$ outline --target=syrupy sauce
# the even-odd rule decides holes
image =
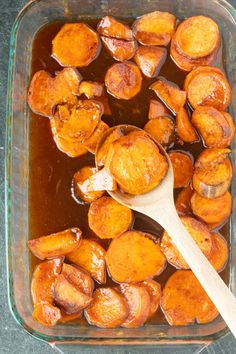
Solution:
[[[56,232],[70,227],[77,226],[82,230],[84,237],[97,240],[106,250],[110,242],[99,239],[89,228],[87,215],[89,205],[77,203],[72,197],[71,188],[73,175],[82,167],[89,164],[94,165],[94,155],[88,154],[78,158],[71,158],[59,151],[54,142],[50,128],[49,119],[30,113],[30,130],[29,147],[30,151],[29,186],[29,237],[34,238]],[[112,112],[112,116],[103,116],[103,120],[110,126],[126,123],[138,126],[142,128],[147,121],[150,99],[157,99],[155,93],[148,88],[156,79],[143,79],[142,89],[139,94],[132,99],[127,101],[116,99],[108,95],[109,104]],[[54,22],[44,27],[36,34],[33,45],[31,75],[40,70],[45,70],[52,74],[63,68],[51,56],[52,40],[63,25],[63,22]],[[109,66],[116,62],[103,48],[98,58],[88,66],[79,70],[84,80],[104,82],[105,73]],[[159,74],[182,87],[186,75],[183,71],[179,70],[168,55],[167,59]],[[159,238],[162,234],[163,230],[157,223],[145,216],[135,212],[133,228],[154,234]],[[177,143],[170,149],[177,149],[190,152],[195,159],[204,148],[201,142],[193,144],[182,144]],[[163,286],[168,278],[176,269],[168,264],[166,270],[155,279]],[[151,323],[161,323],[166,322],[162,313],[159,309]],[[83,20],[95,29],[99,20]],[[228,239],[228,223],[219,231]],[[31,255],[31,272],[39,261]],[[228,267],[220,274],[227,283],[228,280]],[[220,49],[217,59],[218,66],[222,61],[222,52]],[[113,281],[108,277],[106,285],[114,285]],[[177,196],[178,191],[174,191]],[[127,23],[133,22],[129,20]]]

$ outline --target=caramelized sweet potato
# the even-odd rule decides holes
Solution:
[[[84,181],[83,183],[78,184],[79,189],[80,189],[83,194],[91,194],[92,192],[97,194],[100,190],[100,192],[109,191],[113,191],[117,189],[117,184],[109,172],[104,168],[103,168]]]
[[[185,109],[187,108],[182,107],[177,114],[176,119],[176,123],[177,133],[180,139],[185,142],[189,143],[193,143],[199,141],[199,139],[198,135],[195,130],[189,118],[189,115],[187,110]]]
[[[150,308],[151,303],[149,294],[145,286],[141,286],[140,284],[134,285],[136,284],[127,284],[123,283],[125,284],[121,284],[119,288],[125,299],[128,305],[128,316],[122,324],[122,327],[131,328],[135,328],[141,326],[145,323],[149,316]]]
[[[133,283],[143,281],[153,276],[158,275],[163,271],[166,265],[166,261],[165,257],[160,249],[160,246],[156,243],[156,239],[152,235],[138,231],[128,231],[117,238],[113,239],[109,246],[106,256],[107,267],[110,275],[115,281],[120,282]]]
[[[51,234],[47,236],[44,236],[34,239],[28,241],[28,246],[31,252],[38,258],[42,260],[49,258],[53,258],[63,256],[77,248],[79,246],[82,233],[79,228],[74,227],[66,230]]]
[[[151,318],[155,314],[159,307],[161,298],[161,288],[160,284],[155,281],[151,279],[150,279],[141,283],[141,285],[145,287],[150,297],[150,305],[148,318]]]
[[[74,321],[82,318],[83,312],[84,311],[80,311],[76,313],[71,314],[67,314],[65,311],[61,310],[61,317],[59,321],[59,323],[66,323]]]
[[[70,23],[64,24],[53,40],[52,43],[52,57],[58,61],[61,66],[84,67],[88,65],[97,58],[101,48],[100,40],[98,34],[91,28],[86,24],[77,22],[79,23]]]
[[[166,48],[158,47],[150,47],[140,46],[135,53],[134,59],[136,63],[139,67],[142,72],[146,77],[151,78],[157,76],[162,67],[165,62],[167,56],[167,52]]]
[[[129,100],[138,94],[141,89],[142,81],[142,76],[138,67],[134,63],[128,62],[123,63],[117,63],[112,65],[107,71],[105,78],[105,83],[108,93],[115,97],[119,99]]]
[[[134,23],[132,28],[134,36],[141,44],[146,45],[150,45],[167,46],[171,39],[173,35],[175,30],[176,20],[175,16],[167,12],[155,11],[144,15],[138,18]]]
[[[106,269],[105,256],[106,252],[101,245],[94,241],[90,240],[83,239],[81,242],[79,247],[74,251],[66,255],[66,258],[71,262],[79,266],[89,272],[94,279],[98,282],[102,284],[106,283]]]
[[[105,164],[105,160],[109,149],[112,142],[116,141],[117,140],[121,137],[123,136],[122,130],[118,127],[119,128],[115,128],[110,135],[108,135],[102,143],[102,145],[101,145],[96,153],[96,162],[97,166],[101,167],[102,166]]]
[[[97,27],[98,32],[100,35],[109,37],[113,38],[122,39],[128,41],[132,40],[133,38],[132,30],[126,25],[121,22],[110,16],[106,16],[102,18]]]
[[[227,242],[223,236],[221,234],[214,232],[211,237],[212,239],[212,249],[211,253],[209,257],[209,261],[215,269],[219,272],[221,272],[225,267],[227,263],[228,259],[228,247]]]
[[[166,175],[168,168],[168,163],[165,158],[160,152],[157,146],[145,132],[141,131],[133,131],[115,141],[111,144],[105,165],[122,190],[128,193],[136,195],[144,193],[149,191],[158,185]]]
[[[166,318],[169,324],[173,326],[183,326],[194,323],[195,319],[199,323],[208,323],[215,319],[218,314],[218,311],[210,299],[193,273],[189,270],[179,270],[170,276],[164,288],[161,303],[161,307]]]
[[[132,58],[134,55],[137,48],[137,44],[135,40],[129,41],[128,41],[121,39],[111,38],[103,36],[101,36],[102,41],[108,53],[116,60],[122,62],[122,61],[126,61]]]
[[[152,99],[153,100],[150,100],[149,110],[148,117],[149,120],[154,119],[159,117],[164,116],[169,114],[169,110],[160,102]]]
[[[64,263],[62,267],[62,272],[61,272],[67,281],[69,282],[82,292],[88,296],[92,296],[93,291],[94,287],[94,283],[90,275],[85,271],[78,267],[74,265],[71,265]]]
[[[212,242],[211,235],[207,227],[202,223],[198,221],[191,217],[185,217],[181,217],[181,221],[198,246],[201,250],[207,257],[211,254],[212,246]],[[170,264],[177,268],[184,269],[189,269],[188,265],[176,247],[174,243],[171,238],[165,230],[161,242],[161,248],[167,259]]]
[[[110,197],[104,196],[99,199],[91,203],[88,214],[88,220],[89,226],[94,232],[97,236],[103,239],[110,238],[114,238],[122,234],[129,229],[132,223],[133,219],[133,215],[132,210],[120,204]]]
[[[93,99],[93,98],[102,96],[104,89],[104,85],[101,83],[93,81],[82,81],[79,86],[79,95],[85,95],[87,99]]]
[[[164,147],[166,147],[173,143],[175,139],[175,125],[172,119],[168,116],[163,116],[161,117],[157,117],[159,118],[149,120],[144,127],[144,130],[148,133],[159,143]]]
[[[172,112],[172,113],[176,115],[186,103],[186,92],[179,89],[179,87],[175,84],[163,78],[160,78],[150,86],[150,90],[151,88],[163,102]]]
[[[212,199],[210,199],[203,197],[196,192],[194,192],[191,201],[191,205],[193,213],[202,220],[208,224],[221,224],[230,216],[232,199],[230,193],[228,192],[219,197]]]
[[[192,211],[191,210],[191,198],[193,194],[193,190],[191,186],[191,185],[188,186],[182,189],[178,195],[175,203],[176,209],[179,215],[182,216],[191,215]]]
[[[72,104],[76,104],[77,101],[76,94],[78,94],[79,86],[81,80],[81,76],[75,68],[66,68],[61,71],[57,72],[53,78],[47,71],[41,70],[35,73],[31,81],[28,92],[28,103],[31,109],[34,113],[42,115],[47,117],[51,117],[53,113],[53,109],[56,105],[65,103]]]
[[[109,127],[106,123],[101,120],[94,131],[91,136],[83,141],[83,144],[89,152],[95,154],[97,146],[98,143],[101,138],[105,132],[105,131],[109,129]]]
[[[174,174],[174,188],[178,188],[187,187],[191,180],[193,175],[193,159],[191,155],[187,153],[179,151],[172,151],[169,153],[169,157],[172,163],[173,170]]]
[[[53,304],[53,288],[56,277],[60,274],[62,267],[62,262],[63,262],[62,258],[56,258],[51,260],[43,262],[37,265],[34,271],[31,283],[31,292],[33,303],[36,304],[43,301],[47,301],[48,303]]]
[[[40,302],[35,305],[34,310],[32,315],[35,321],[36,321],[40,323],[45,326],[54,326],[61,318],[61,314],[60,309],[47,302]]]
[[[85,316],[90,325],[94,325],[98,327],[105,328],[115,328],[121,326],[128,314],[127,304],[123,296],[115,290],[111,288],[100,288],[95,291],[93,296],[93,300],[89,307],[85,311]]]

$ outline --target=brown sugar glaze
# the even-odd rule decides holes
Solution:
[[[83,237],[97,240],[106,250],[110,241],[98,239],[94,233],[89,229],[87,216],[89,204],[80,204],[73,199],[71,189],[73,175],[82,167],[89,164],[94,165],[94,155],[89,153],[79,158],[71,158],[57,149],[53,140],[48,118],[36,115],[30,112],[30,133],[29,141],[30,145],[29,200],[29,237],[34,238],[56,232],[70,227],[77,226],[83,231]],[[127,101],[116,99],[108,95],[109,104],[112,112],[112,116],[103,116],[103,120],[110,126],[126,123],[143,128],[148,119],[148,112],[150,99],[158,99],[153,91],[147,88],[156,80],[143,78],[142,91],[132,99]],[[51,44],[53,39],[62,26],[64,22],[54,22],[44,27],[36,34],[33,45],[31,75],[40,70],[45,70],[52,73],[63,68],[51,56]],[[109,66],[116,62],[103,48],[98,58],[88,66],[79,70],[84,80],[104,82],[105,73]],[[159,74],[168,80],[174,82],[182,87],[186,75],[183,71],[179,70],[168,55],[167,59]],[[157,223],[145,216],[135,213],[133,229],[149,232],[156,235],[158,240],[162,234],[163,230]],[[170,148],[184,150],[190,152],[195,159],[205,146],[200,142],[193,144],[176,144]],[[156,280],[163,286],[170,275],[176,270],[169,264],[166,269]],[[149,322],[156,324],[166,322],[160,308],[156,314]],[[99,20],[83,19],[86,23],[95,29]],[[220,50],[214,64],[222,67],[222,50]],[[228,240],[228,222],[220,231]],[[31,254],[31,272],[39,261]],[[220,274],[227,283],[228,281],[228,266]],[[106,286],[115,284],[108,276]],[[134,21],[128,20],[128,24]],[[174,193],[177,195],[178,189]]]

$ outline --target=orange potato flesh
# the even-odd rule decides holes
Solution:
[[[85,316],[90,325],[94,325],[98,327],[105,328],[115,328],[121,326],[128,314],[128,310],[126,302],[123,296],[112,288],[100,288],[95,291],[93,296],[93,300],[89,307],[85,311]]]
[[[133,41],[128,41],[121,39],[111,38],[102,36],[101,38],[104,45],[104,46],[108,52],[115,60],[120,61],[126,61],[130,59],[134,56],[137,46],[137,45],[136,41],[132,40]]]
[[[71,322],[75,320],[81,319],[83,314],[83,311],[79,311],[78,313],[69,314],[65,313],[62,309],[61,312],[61,320],[60,318],[59,323],[66,323]]]
[[[139,67],[143,74],[149,78],[156,77],[164,64],[167,56],[167,52],[165,48],[159,47],[150,47],[140,46],[135,53],[134,59],[136,63]]]
[[[106,123],[101,120],[98,124],[91,136],[83,141],[83,144],[89,152],[95,154],[97,146],[98,143],[101,138],[105,132],[105,131],[109,129],[109,127]]]
[[[106,256],[106,260],[109,273],[113,280],[119,282],[133,283],[142,281],[159,274],[163,271],[166,265],[166,261],[165,257],[160,249],[160,247],[156,242],[155,238],[151,235],[138,231],[128,231],[117,238],[113,239],[108,249]]]
[[[228,260],[228,247],[227,242],[223,236],[220,234],[216,232],[212,233],[212,251],[209,257],[209,261],[215,269],[219,272],[221,272],[225,267]]]
[[[162,310],[169,324],[173,326],[183,326],[194,323],[196,319],[198,323],[207,323],[212,321],[218,316],[218,311],[210,299],[193,273],[189,270],[179,270],[170,276],[164,288],[161,303]]]
[[[101,167],[102,166],[104,165],[107,154],[110,147],[111,143],[119,139],[119,138],[123,136],[123,134],[120,128],[117,128],[113,130],[113,131],[104,141],[96,153],[96,160],[97,166]]]
[[[117,63],[112,65],[107,71],[105,77],[105,83],[108,93],[115,97],[119,99],[129,100],[138,94],[141,89],[142,81],[142,76],[138,66],[130,62],[123,63]]]
[[[56,105],[64,103],[72,104],[76,104],[77,101],[76,94],[78,94],[79,86],[81,79],[81,77],[77,70],[73,68],[65,68],[55,74],[55,77],[53,77],[47,72],[43,70],[36,72],[33,77],[30,84],[28,92],[28,103],[31,109],[34,113],[42,115],[47,117],[51,117],[53,109]]]
[[[191,185],[188,186],[182,189],[178,195],[175,203],[176,209],[179,215],[183,216],[187,215],[191,215],[192,211],[191,210],[191,199],[193,192]]]
[[[215,72],[223,77],[225,76],[223,72],[220,68],[213,66],[205,65],[195,68],[190,72],[189,72],[185,78],[184,85],[184,90],[187,91],[189,85],[192,79],[202,73],[207,73],[211,74]]]
[[[79,228],[74,227],[66,230],[51,234],[51,235],[41,237],[34,239],[28,241],[28,246],[31,252],[38,258],[42,260],[49,258],[53,258],[63,256],[77,248],[79,246],[82,233]]]
[[[56,325],[56,324],[61,318],[61,314],[60,309],[47,302],[41,302],[37,304],[36,304],[33,311],[32,315],[35,321],[36,321],[47,327]]]
[[[150,100],[149,110],[148,117],[149,120],[159,118],[161,116],[166,116],[164,115],[169,114],[169,110],[161,103],[159,101],[155,100],[151,99],[153,100]]]
[[[144,15],[137,19],[134,23],[132,28],[134,36],[141,44],[146,45],[150,45],[167,46],[171,39],[173,35],[175,30],[176,20],[175,16],[167,12],[162,12],[156,11]]]
[[[186,101],[186,92],[179,89],[179,87],[175,84],[163,78],[155,82],[150,86],[150,90],[151,88],[163,102],[173,113],[173,114],[177,114],[184,105],[185,105]]]
[[[166,175],[168,168],[168,163],[166,159],[159,151],[157,146],[145,132],[141,131],[134,131],[120,138],[111,144],[105,165],[121,189],[128,193],[136,195],[148,192],[159,184]]]
[[[60,274],[56,279],[54,289],[54,297],[56,304],[62,308],[67,314],[71,314],[76,313],[87,307],[91,302],[92,301],[92,297],[84,293],[77,287],[73,284],[69,282],[63,274]]]
[[[85,166],[82,168],[77,172],[75,174],[73,177],[73,191],[76,197],[83,200],[84,201],[89,203],[103,196],[104,192],[104,190],[100,191],[93,191],[91,192],[82,190],[80,186],[85,181],[96,173],[96,168],[89,166]]]
[[[124,284],[126,283],[120,285],[120,291],[123,295],[128,305],[128,316],[122,324],[122,327],[131,328],[135,328],[143,325],[146,321],[148,319],[151,303],[149,294],[145,286],[138,285],[132,284]]]
[[[144,127],[144,130],[148,133],[159,143],[164,147],[168,146],[169,145],[174,142],[175,138],[175,125],[173,121],[170,117],[166,116],[161,116],[163,117],[157,117],[159,118],[149,120]]]
[[[114,238],[122,234],[129,229],[132,223],[133,219],[133,215],[132,210],[120,204],[110,197],[104,196],[99,199],[91,203],[88,214],[88,220],[89,226],[94,232],[97,236],[103,239],[110,238]]]
[[[186,217],[181,217],[181,221],[193,239],[201,250],[207,257],[210,255],[212,248],[212,242],[211,235],[209,231],[205,225],[198,221],[193,218],[184,216]],[[188,265],[176,247],[174,243],[171,238],[165,230],[161,242],[161,248],[167,259],[170,264],[177,268],[184,269],[189,269]]]
[[[56,59],[61,66],[84,67],[90,64],[94,60],[95,60],[99,53],[101,48],[100,40],[98,34],[91,28],[87,25],[83,23],[68,23],[63,25],[63,26],[52,41],[52,55],[54,59]]]
[[[148,293],[150,297],[150,305],[148,318],[150,318],[154,316],[159,307],[161,298],[161,288],[160,284],[155,281],[151,279],[150,279],[141,283],[140,285],[144,286]]]
[[[85,294],[89,296],[92,296],[94,285],[93,281],[90,275],[85,271],[73,265],[71,265],[64,263],[62,267],[62,273],[66,280],[76,287],[78,289]]]
[[[198,135],[195,130],[191,122],[190,121],[188,113],[186,109],[187,108],[182,107],[177,114],[176,119],[176,123],[177,133],[180,139],[185,142],[189,143],[193,143],[199,141],[199,139]]]
[[[196,192],[194,192],[191,201],[191,205],[193,213],[202,220],[208,224],[221,224],[230,216],[232,199],[230,193],[228,192],[219,197],[212,199],[210,199],[203,197]]]
[[[101,19],[101,20],[98,25],[97,29],[99,34],[105,36],[113,38],[122,39],[128,41],[132,40],[133,38],[132,30],[126,25],[121,22],[110,16],[106,16]]]
[[[93,99],[93,98],[102,96],[104,90],[104,86],[102,83],[90,81],[83,81],[80,83],[79,90],[79,95],[85,95],[87,99]]]
[[[48,303],[53,304],[53,288],[56,276],[60,274],[62,267],[62,262],[63,262],[62,258],[56,258],[51,260],[43,262],[36,266],[33,275],[31,283],[31,292],[33,303],[36,304],[43,301],[47,301]]]
[[[172,164],[174,175],[174,188],[178,188],[187,187],[191,180],[193,175],[193,161],[191,157],[187,153],[178,151],[172,151],[168,154]]]
[[[105,256],[106,252],[101,245],[94,241],[90,240],[83,239],[81,242],[79,247],[74,251],[66,255],[66,258],[71,262],[79,266],[89,272],[94,279],[101,284],[105,284],[106,280],[106,269]]]

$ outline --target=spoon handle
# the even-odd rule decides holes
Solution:
[[[174,205],[171,199],[161,202],[161,208],[152,209],[149,214],[147,208],[144,213],[158,222],[166,230],[180,252],[199,281],[218,310],[224,320],[235,337],[236,337],[236,299],[224,282],[212,266],[196,244],[183,225],[177,213]]]

